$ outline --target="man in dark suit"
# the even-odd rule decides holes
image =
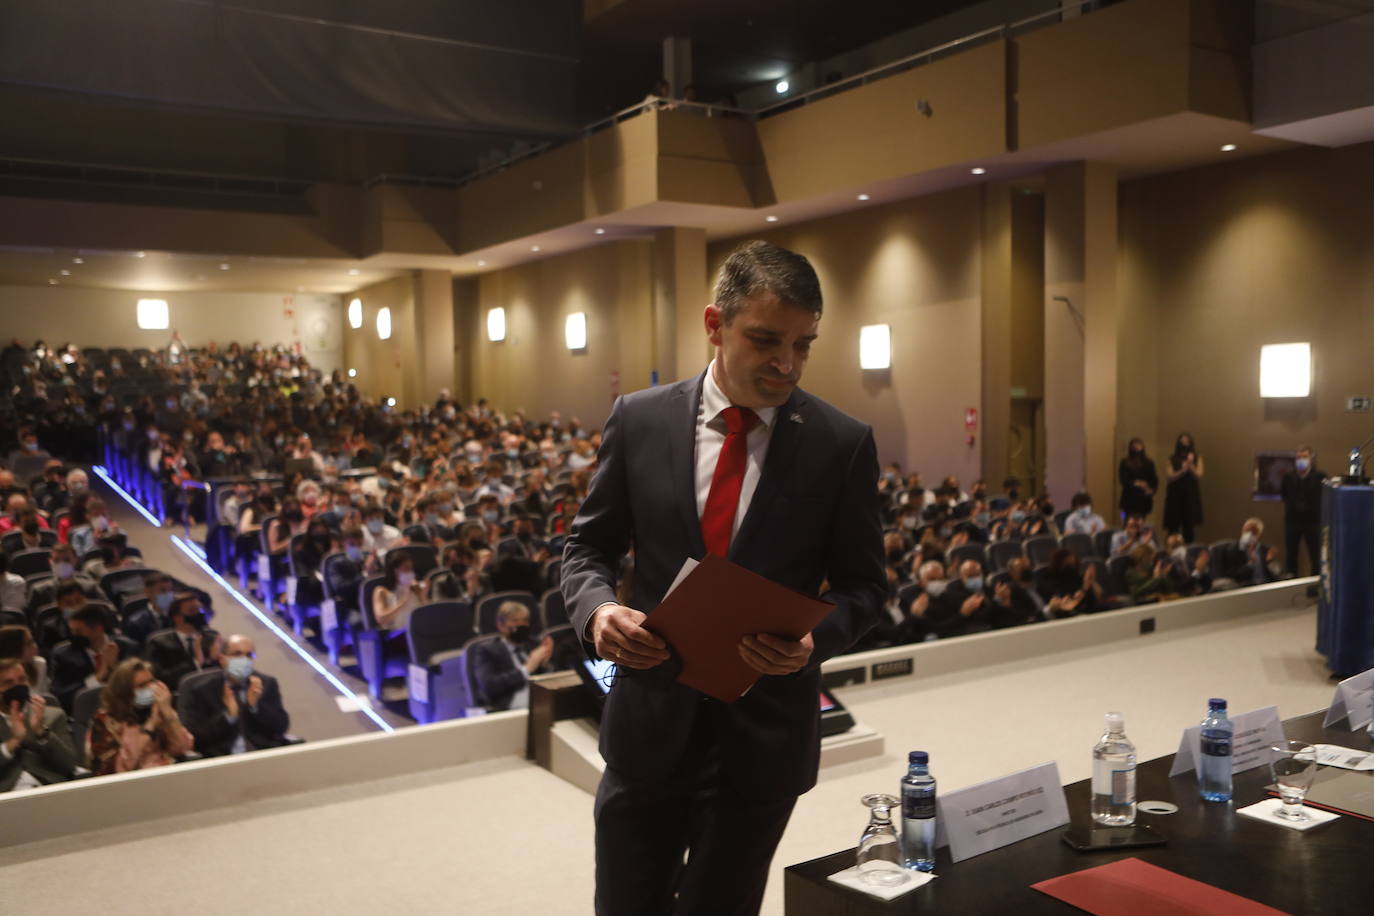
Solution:
[[[1294,576],[1298,576],[1298,563],[1300,547],[1306,545],[1311,576],[1319,573],[1321,510],[1323,482],[1327,475],[1315,467],[1311,448],[1304,446],[1297,451],[1295,458],[1295,470],[1284,475],[1281,481],[1281,494],[1284,507],[1285,556],[1287,572]]]
[[[254,670],[255,647],[251,639],[243,635],[232,635],[226,642],[219,669],[211,669],[203,676],[184,680],[178,700],[178,713],[183,723],[194,737],[196,750],[204,756],[220,756],[281,746],[287,743],[284,737],[291,721],[284,707],[277,679]]]
[[[815,785],[819,763],[818,666],[850,646],[878,621],[887,593],[877,491],[878,463],[871,429],[796,387],[819,326],[820,284],[806,258],[765,243],[750,242],[727,258],[703,322],[716,357],[700,376],[619,398],[605,429],[598,470],[563,552],[562,587],[572,622],[593,656],[615,661],[619,671],[603,711],[600,746],[607,765],[595,802],[598,914],[758,912],[771,859],[798,796]],[[815,596],[825,581],[834,611],[800,641],[763,633],[745,637],[737,651],[762,677],[741,699],[726,705],[675,682],[668,647],[643,626],[688,557],[701,558],[709,551],[784,585]],[[636,560],[629,607],[616,601],[619,561],[631,546]]]
[[[169,611],[172,628],[153,635],[147,640],[146,655],[153,666],[155,677],[175,692],[184,676],[221,664],[222,641],[218,633],[207,627],[207,616],[195,594],[185,591],[176,596]]]
[[[553,650],[552,638],[546,637],[536,645],[531,640],[529,608],[517,601],[509,601],[502,604],[497,613],[497,628],[500,638],[477,643],[474,647],[474,675],[488,710],[496,711],[528,707],[528,685],[530,676],[545,671]]]
[[[71,731],[65,712],[57,705],[50,705],[44,697],[31,692],[24,662],[17,658],[0,659],[0,792],[46,785],[70,779],[78,763],[78,758],[72,746]]]
[[[959,576],[950,582],[939,597],[934,601],[927,615],[932,630],[942,638],[987,631],[993,627],[993,604],[985,588],[982,567],[976,560],[967,560],[959,565]]]
[[[120,661],[140,655],[139,647],[130,640],[120,635],[109,634],[106,612],[101,606],[88,604],[75,611],[68,620],[70,639],[55,646],[50,660],[52,690],[66,711],[70,713],[75,695],[84,688],[100,686],[106,683]]]

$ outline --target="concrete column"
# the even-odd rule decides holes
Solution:
[[[711,298],[706,273],[706,235],[703,229],[673,227],[655,233],[653,245],[654,288],[653,329],[654,367],[658,372],[660,384],[697,374],[710,359],[710,350],[705,338],[702,313]]]
[[[673,98],[681,98],[685,87],[693,81],[691,40],[687,38],[668,36],[663,39],[663,77],[670,85]]]
[[[453,277],[447,270],[419,270],[414,273],[414,310],[416,371],[405,373],[407,379],[415,379],[413,392],[408,385],[407,398],[410,407],[434,402],[440,388],[454,389],[457,383],[455,355]]]
[[[1079,162],[1052,168],[1046,174],[1045,207],[1045,412],[1047,485],[1058,506],[1066,508],[1073,493],[1088,487],[1103,515],[1110,517],[1115,494],[1112,483],[1117,394],[1118,319],[1115,270],[1117,242],[1116,171],[1111,165]]]
[[[987,184],[983,186],[981,331],[982,341],[982,383],[981,414],[977,433],[981,441],[981,476],[987,482],[989,492],[999,492],[1001,483],[1008,473],[1008,445],[1011,416],[1013,253],[1012,187],[1005,184]]]

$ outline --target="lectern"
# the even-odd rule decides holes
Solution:
[[[1326,480],[1322,498],[1321,559],[1321,583],[1317,633],[1317,650],[1327,657],[1328,666],[1336,675],[1349,676],[1374,667],[1374,485],[1350,482],[1346,479]]]

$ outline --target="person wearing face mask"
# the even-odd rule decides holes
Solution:
[[[1079,492],[1072,497],[1071,506],[1072,510],[1065,522],[1065,534],[1085,534],[1091,537],[1106,529],[1106,525],[1101,516],[1093,512],[1092,497],[1086,492]]]
[[[362,617],[358,604],[358,587],[365,578],[376,575],[380,567],[376,554],[366,549],[365,534],[361,528],[353,527],[342,531],[342,551],[344,555],[324,565],[324,575],[328,585],[329,593],[335,602],[338,620],[346,620],[354,627],[362,625]]]
[[[207,757],[239,754],[254,750],[284,746],[291,719],[284,707],[277,679],[256,669],[255,647],[250,637],[235,634],[228,637],[219,670],[184,683],[178,699],[178,711],[184,724],[194,737],[197,751]]]
[[[293,539],[291,548],[293,569],[297,579],[295,600],[299,606],[314,608],[319,607],[323,600],[323,590],[321,571],[325,557],[340,550],[340,546],[328,524],[321,517],[310,522],[304,538]]]
[[[1265,546],[1261,541],[1264,529],[1264,523],[1259,518],[1251,518],[1244,521],[1239,539],[1234,544],[1225,542],[1215,545],[1213,549],[1220,578],[1213,584],[1218,588],[1234,587],[1266,583],[1277,577],[1280,570],[1277,563],[1278,557],[1276,548]]]
[[[1075,553],[1068,549],[1059,547],[1051,555],[1048,568],[1040,579],[1039,586],[1040,595],[1049,604],[1058,616],[1070,616],[1080,613],[1091,613],[1105,608],[1106,594],[1097,580],[1097,567],[1090,563],[1084,569]]]
[[[48,674],[48,660],[41,654],[39,645],[28,627],[23,625],[0,625],[0,658],[17,657],[25,667],[30,688],[36,693],[47,694],[51,692],[51,683]]]
[[[148,639],[146,655],[153,667],[155,676],[175,692],[184,676],[218,665],[223,651],[223,639],[216,631],[208,627],[208,616],[196,595],[189,592],[176,594],[169,612],[171,629],[156,633]]]
[[[1123,529],[1112,535],[1110,547],[1110,556],[1129,555],[1135,548],[1143,544],[1154,544],[1153,531],[1147,526],[1142,517],[1131,515],[1126,518]],[[1170,539],[1177,538],[1181,547],[1183,542],[1180,535],[1171,535]]]
[[[194,737],[182,724],[172,702],[171,691],[154,677],[152,666],[140,659],[130,659],[118,664],[102,694],[100,708],[93,717],[87,739],[87,758],[94,775],[105,775],[169,765],[194,749]]]
[[[402,534],[395,526],[387,524],[384,509],[379,506],[370,506],[364,514],[365,546],[368,552],[382,556],[393,547],[405,543]]]
[[[509,504],[515,497],[515,490],[502,479],[506,469],[500,461],[490,461],[486,466],[485,477],[475,494],[479,499],[484,496],[494,496],[502,506]]]
[[[96,547],[97,539],[105,534],[119,530],[110,520],[107,507],[100,497],[88,494],[81,494],[73,498],[73,508],[62,521],[69,522],[66,541],[72,546],[78,557],[83,557]]]
[[[497,613],[497,627],[500,638],[477,643],[473,648],[475,677],[487,709],[493,711],[528,708],[529,678],[546,670],[553,651],[553,641],[548,635],[536,644],[532,638],[529,609],[519,602],[510,601],[502,604]]]
[[[31,615],[49,604],[56,603],[59,589],[69,583],[75,583],[86,597],[92,600],[103,601],[106,597],[95,581],[78,572],[78,557],[70,545],[59,544],[51,550],[50,558],[52,578],[39,581],[33,585],[29,592],[27,606]]]
[[[106,610],[97,605],[86,604],[76,610],[67,621],[71,639],[57,644],[51,652],[52,684],[54,694],[69,714],[76,694],[84,688],[101,686],[107,682],[115,668],[121,661],[141,655],[140,649],[133,641],[121,635],[111,634]]]
[[[1204,475],[1204,461],[1197,451],[1194,439],[1189,433],[1183,433],[1177,438],[1174,451],[1169,460],[1164,515],[1164,527],[1167,533],[1181,533],[1186,543],[1193,543],[1196,528],[1203,523],[1203,509],[1201,497],[1200,481]]]
[[[15,530],[23,530],[26,536],[37,537],[39,531],[50,529],[47,521],[30,503],[28,498],[23,492],[15,492],[10,494],[6,502],[6,515],[0,517],[0,534]]]
[[[69,489],[60,463],[52,462],[45,468],[44,475],[45,480],[43,486],[38,489],[36,502],[40,510],[49,515],[69,506],[70,498],[85,490],[84,486],[79,489]],[[72,473],[80,473],[84,478],[84,473],[78,470]]]
[[[374,618],[379,630],[391,630],[394,637],[403,638],[412,611],[427,600],[427,584],[416,579],[413,561],[408,555],[399,552],[387,555],[382,583],[372,592]]]
[[[968,560],[959,565],[958,577],[950,582],[932,602],[925,615],[931,630],[937,637],[943,638],[985,631],[992,628],[991,597],[986,590],[982,567],[976,560]]]
[[[1321,497],[1326,473],[1315,467],[1313,450],[1307,446],[1301,446],[1296,453],[1294,469],[1283,476],[1280,488],[1284,509],[1285,560],[1287,573],[1298,576],[1301,547],[1306,545],[1310,575],[1318,574],[1320,566]]]
[[[1158,488],[1158,476],[1154,462],[1146,453],[1143,440],[1137,437],[1129,441],[1126,456],[1121,459],[1118,469],[1118,477],[1121,488],[1119,508],[1123,517],[1137,516],[1148,519],[1153,510],[1153,498]]]
[[[0,657],[0,792],[7,792],[62,782],[72,777],[79,762],[71,742],[71,731],[65,711],[56,705],[50,705],[41,693],[31,688],[25,663],[19,657]]]
[[[936,638],[929,615],[934,604],[941,599],[948,585],[943,564],[935,559],[922,562],[915,561],[914,582],[899,591],[896,610],[898,618],[892,628],[880,623],[878,637],[893,645],[914,643]]]

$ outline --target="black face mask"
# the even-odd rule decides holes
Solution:
[[[10,711],[13,703],[18,702],[22,708],[29,702],[31,692],[29,686],[25,684],[18,684],[13,686],[0,695],[0,706],[6,714]]]
[[[204,612],[195,612],[184,615],[183,619],[185,623],[197,629],[204,629],[207,622]]]
[[[27,521],[22,525],[22,530],[27,534],[31,536],[36,535],[39,529],[38,523],[35,521]]]
[[[1050,517],[1054,515],[1054,508],[1053,504],[1047,503],[1042,506],[1042,512],[1045,517]]]
[[[83,635],[76,635],[74,634],[69,637],[69,641],[73,648],[84,651],[89,648],[90,644],[89,638]]]
[[[529,625],[523,625],[512,628],[508,637],[512,642],[521,643],[528,641],[531,629]]]
[[[149,719],[153,710],[153,706],[142,707],[135,705],[133,708],[133,716],[137,722],[142,723]]]

